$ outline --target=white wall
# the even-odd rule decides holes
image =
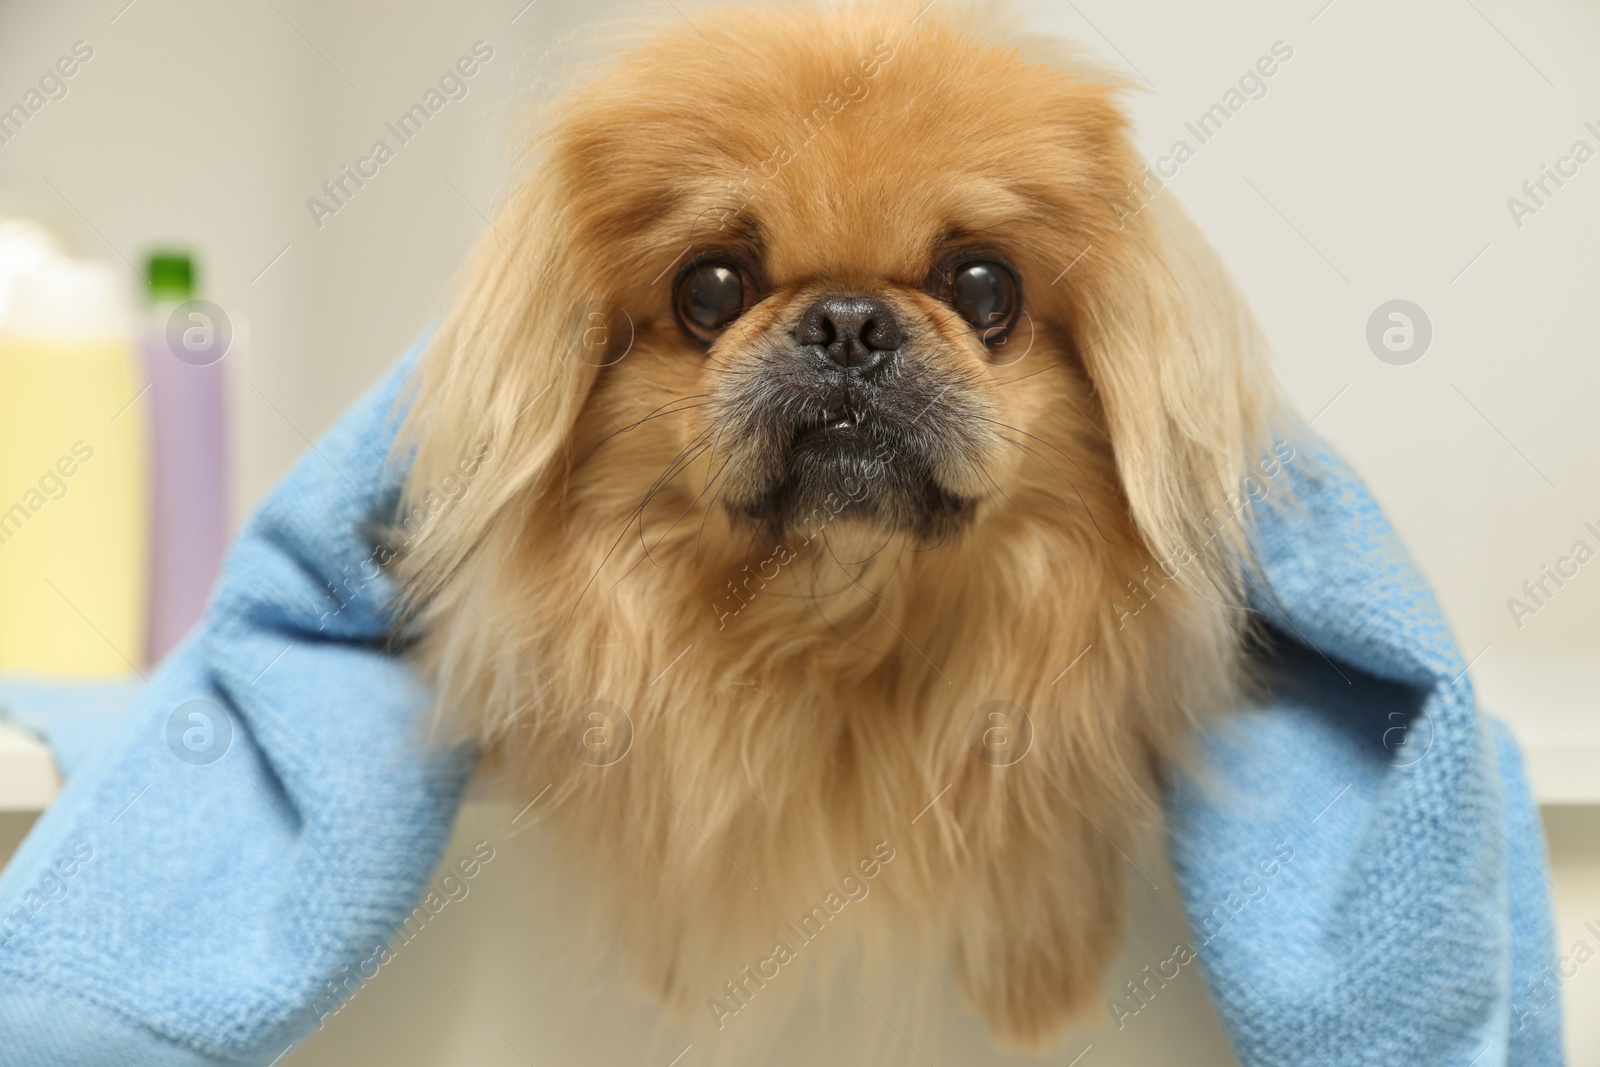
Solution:
[[[1479,0],[1228,2],[1078,0],[1037,5],[1034,20],[1143,73],[1153,88],[1129,101],[1143,147],[1157,159],[1180,137],[1199,149],[1169,183],[1231,263],[1275,346],[1284,391],[1363,470],[1443,600],[1487,705],[1511,720],[1550,781],[1592,800],[1600,735],[1593,694],[1600,693],[1600,561],[1585,567],[1519,627],[1505,602],[1582,536],[1585,519],[1600,527],[1600,464],[1595,415],[1600,159],[1589,163],[1518,228],[1505,202],[1581,137],[1600,150],[1600,66],[1600,7],[1577,0]],[[0,208],[19,204],[58,222],[87,253],[134,259],[150,241],[183,240],[203,249],[209,294],[252,327],[249,350],[238,366],[239,506],[247,506],[439,310],[443,286],[490,208],[511,102],[552,43],[617,5],[559,0],[445,3],[149,0],[0,5],[0,107],[9,106],[76,39],[91,42],[96,55],[0,154]],[[439,938],[408,953],[294,1062],[520,1062],[440,978],[449,976],[526,1050],[554,1016],[526,1012],[516,986],[543,940],[510,880],[439,925]],[[315,227],[305,203],[480,38],[496,50],[465,100],[451,104],[336,216]],[[1600,822],[1591,809],[1550,813],[1564,943],[1600,914]],[[1423,359],[1405,367],[1380,362],[1363,337],[1372,310],[1394,297],[1417,302],[1432,320],[1433,344]],[[1295,54],[1205,146],[1184,129],[1280,39]],[[1600,1062],[1600,1031],[1578,1003],[1568,1025],[1587,1062]],[[589,1033],[632,1048],[599,1014],[568,1018],[564,1041]],[[1182,1022],[1198,995],[1162,1031],[1215,1050],[1215,1030]],[[1600,1004],[1600,977],[1580,973],[1568,996]]]

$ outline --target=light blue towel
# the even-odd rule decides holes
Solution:
[[[301,460],[248,524],[231,554],[205,623],[165,663],[109,748],[70,783],[0,878],[0,1065],[267,1064],[315,1025],[329,988],[377,954],[415,903],[442,849],[473,762],[469,754],[427,752],[412,729],[429,698],[387,646],[389,579],[346,583],[372,554],[360,531],[398,486],[385,460],[412,354]],[[1512,744],[1480,716],[1435,602],[1361,484],[1331,455],[1315,477],[1307,449],[1285,469],[1296,482],[1303,510],[1267,516],[1261,549],[1272,592],[1256,604],[1281,636],[1281,675],[1269,703],[1211,737],[1209,780],[1175,782],[1170,797],[1172,852],[1195,932],[1190,943],[1244,1064],[1559,1065],[1559,1006],[1517,1014],[1512,1003],[1554,957],[1542,838]],[[1179,962],[1160,961],[1112,1003],[1113,1025],[1160,1025],[1138,1016]]]

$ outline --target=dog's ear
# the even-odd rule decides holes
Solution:
[[[1225,594],[1224,603],[1236,601],[1241,569],[1249,566],[1248,540],[1252,516],[1243,479],[1267,448],[1280,405],[1268,370],[1265,338],[1217,255],[1167,190],[1123,180],[1131,194],[1109,205],[1116,216],[1114,233],[1107,225],[1103,247],[1088,249],[1072,295],[1074,332],[1086,369],[1100,397],[1130,510],[1148,547],[1169,573],[1174,568],[1202,586]]]
[[[1265,452],[1282,407],[1269,371],[1265,338],[1213,249],[1151,169],[1143,167],[1117,96],[1134,83],[1060,41],[1023,36],[1018,47],[1037,72],[1033,104],[1043,123],[1029,145],[1034,187],[1052,219],[1056,257],[1043,297],[1066,325],[1100,402],[1133,519],[1152,554],[1203,586],[1236,592],[1241,566],[1248,566],[1249,508],[1237,508],[1243,478]]]
[[[565,474],[565,446],[604,358],[605,339],[592,320],[598,307],[590,271],[561,222],[565,200],[555,168],[543,165],[519,184],[471,253],[457,282],[455,301],[419,360],[408,398],[410,405],[395,445],[395,459],[408,466],[401,506],[404,607],[408,615],[438,594],[507,508],[536,497]],[[472,468],[469,487],[450,492]]]

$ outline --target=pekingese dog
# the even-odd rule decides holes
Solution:
[[[687,10],[623,48],[545,109],[518,176],[418,368],[401,446],[410,462],[404,509],[426,517],[399,566],[415,650],[449,718],[536,797],[564,857],[591,881],[636,979],[671,1006],[725,1025],[796,959],[820,960],[870,930],[905,929],[948,956],[962,994],[999,1040],[1036,1047],[1093,998],[1119,941],[1128,849],[1157,816],[1159,781],[1200,719],[1238,703],[1249,680],[1248,527],[1239,507],[1241,480],[1268,447],[1280,408],[1259,331],[1211,249],[1140,164],[1111,77],[1060,45],[1009,32],[992,7],[869,1]],[[470,492],[442,503],[436,490],[466,456],[483,458]]]

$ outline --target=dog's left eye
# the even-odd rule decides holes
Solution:
[[[997,262],[984,260],[963,263],[952,270],[949,299],[951,306],[979,332],[984,342],[990,345],[1001,343],[1015,320],[1020,306],[1019,289],[1015,276],[1009,268]]]
[[[675,311],[680,322],[691,335],[704,342],[710,342],[747,309],[749,296],[753,289],[744,271],[735,264],[721,261],[695,263],[679,277],[674,298]]]

